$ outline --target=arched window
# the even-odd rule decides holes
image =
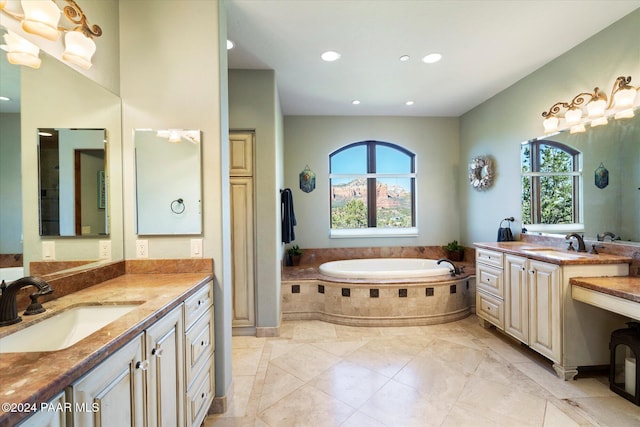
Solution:
[[[521,146],[523,224],[569,225],[581,223],[581,197],[582,175],[580,168],[580,152],[562,143],[548,140],[533,140]]]
[[[415,154],[397,145],[386,142],[374,141],[362,141],[345,146],[330,154],[330,187],[331,225],[332,235],[341,234],[336,230],[381,229],[392,229],[397,232],[415,229]]]

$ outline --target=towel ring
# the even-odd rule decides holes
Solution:
[[[172,201],[170,205],[171,211],[177,214],[182,214],[185,210],[185,205],[182,198],[175,199],[177,200]]]
[[[504,218],[500,223],[499,227],[502,227],[504,222],[507,221],[508,223],[508,225],[506,226],[510,227],[510,223],[515,221],[514,217],[507,217],[509,218]]]

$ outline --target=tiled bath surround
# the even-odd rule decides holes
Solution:
[[[318,266],[325,262],[345,259],[368,258],[418,258],[437,259],[446,257],[444,251],[440,246],[428,247],[351,248],[305,249],[299,267],[284,267],[282,281],[282,320],[322,320],[344,325],[361,326],[411,326],[435,324],[457,320],[466,317],[475,310],[474,250],[470,248],[466,251],[464,261],[455,263],[465,267],[466,273],[458,277],[441,276],[418,279],[379,280],[375,279],[340,279],[323,276],[318,271]]]

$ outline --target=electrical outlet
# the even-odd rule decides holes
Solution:
[[[53,241],[43,241],[42,244],[42,256],[43,260],[47,260],[50,261],[55,260],[55,242]]]
[[[194,258],[202,258],[203,256],[202,252],[203,250],[203,240],[201,239],[191,239],[191,257]]]
[[[136,257],[139,258],[147,258],[149,257],[148,248],[148,240],[136,240]]]
[[[109,240],[100,240],[99,243],[99,259],[104,260],[110,260],[111,258],[111,241]]]

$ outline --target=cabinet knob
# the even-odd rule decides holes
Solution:
[[[203,340],[202,342],[201,340],[201,346],[205,346],[207,343],[207,342]]]
[[[199,307],[202,303],[201,299],[200,301],[199,299],[197,304]]]
[[[163,349],[161,348],[154,348],[153,350],[152,348],[151,354],[157,357],[161,357],[163,352]]]
[[[138,369],[145,371],[148,369],[149,363],[146,359],[145,361],[138,361],[135,366],[137,370]]]

